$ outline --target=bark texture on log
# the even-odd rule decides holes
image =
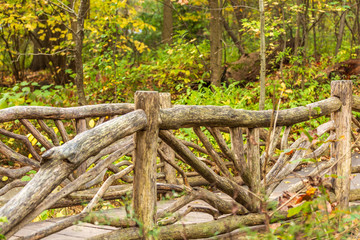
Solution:
[[[0,216],[7,217],[8,223],[0,223],[1,234],[6,234],[14,226],[19,222],[36,207],[73,171],[84,161],[115,141],[133,133],[145,127],[147,123],[146,114],[141,110],[133,112],[112,120],[77,136],[77,137],[61,146],[53,148],[44,153],[43,158],[47,160],[41,167],[37,174],[34,177],[21,191],[0,209]]]
[[[177,129],[183,127],[208,126],[227,127],[246,127],[250,128],[265,127],[269,127],[271,123],[272,110],[260,111],[254,111],[238,109],[233,109],[227,106],[176,106],[170,109],[162,109],[160,113],[161,119],[160,129]],[[314,103],[309,104],[305,106],[289,109],[279,111],[279,113],[275,112],[274,115],[278,114],[277,126],[286,126],[291,125],[330,114],[331,113],[338,110],[341,106],[341,101],[336,97],[333,97]]]
[[[239,228],[241,226],[251,226],[258,225],[264,223],[265,218],[263,214],[250,214],[242,216],[230,216],[218,219],[218,220],[203,223],[191,224],[181,225],[183,224],[176,224],[168,226],[160,227],[159,226],[157,238],[162,240],[189,239],[206,238],[214,236],[217,234],[227,233]],[[120,229],[104,234],[89,239],[94,240],[114,240],[116,239],[120,240],[124,240],[141,239],[141,235],[139,233],[139,228],[129,228],[125,229]]]
[[[352,110],[355,111],[360,112],[360,97],[358,96],[353,95]]]
[[[158,143],[159,123],[160,100],[158,92],[150,91],[137,91],[135,94],[135,109],[143,109],[146,115],[148,125],[143,131],[137,131],[135,135],[135,143],[136,147],[134,153],[134,166],[133,201],[132,203],[136,219],[142,224],[142,230],[145,235],[155,227],[156,209],[156,202],[157,198],[156,187],[156,163]],[[153,239],[152,237],[144,238],[147,239]]]
[[[336,81],[331,82],[331,95],[340,98],[342,105],[341,109],[337,111],[332,114],[332,119],[335,124],[335,129],[337,140],[332,144],[331,151],[331,155],[338,161],[339,161],[335,167],[336,171],[336,175],[340,177],[335,179],[335,189],[336,199],[339,205],[339,209],[346,209],[349,205],[350,178],[351,172],[351,138],[352,96],[352,88],[353,86],[352,81],[346,80]]]
[[[170,164],[169,164],[167,160],[163,169],[165,174],[165,178],[166,182],[172,184],[176,184],[176,172],[174,167]],[[171,94],[169,93],[159,93],[160,101],[160,107],[163,109],[171,108],[172,107],[171,100]],[[168,160],[173,163],[176,163],[174,151],[164,143],[161,143],[160,146],[161,151],[166,155]],[[160,160],[165,161],[162,156],[160,156]]]
[[[130,112],[134,110],[134,104],[122,103],[115,104],[106,104],[90,105],[78,107],[62,108],[51,107],[37,106],[16,106],[0,110],[0,122],[4,122],[11,121],[18,119],[73,119],[91,117],[96,117],[118,115],[122,115]]]

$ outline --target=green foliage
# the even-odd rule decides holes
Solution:
[[[69,106],[74,104],[74,100],[75,90],[71,84],[64,86],[56,85],[45,85],[41,86],[36,82],[30,83],[24,81],[15,85],[11,88],[0,88],[0,109],[15,106],[24,105],[28,105],[41,106],[48,105],[60,107]]]

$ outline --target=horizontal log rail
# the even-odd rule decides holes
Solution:
[[[183,127],[205,126],[228,127],[246,127],[250,128],[261,127],[269,127],[271,124],[271,120],[273,112],[272,110],[260,111],[254,111],[239,109],[233,109],[227,106],[176,106],[170,109],[163,109],[160,114],[162,121],[160,125],[160,129],[175,129]],[[278,126],[287,126],[306,121],[313,118],[316,118],[327,115],[338,110],[341,106],[341,101],[336,97],[332,97],[325,100],[309,104],[305,106],[289,109],[279,111],[277,123]]]
[[[195,106],[179,105],[172,108],[160,110],[161,123],[160,127],[162,130],[171,129],[177,129],[181,127],[207,126],[246,127],[266,127],[270,126],[270,121],[273,110],[261,111],[254,111],[238,109],[233,109],[227,106]],[[13,121],[17,119],[56,119],[60,120],[73,119],[78,119],[90,117],[99,117],[121,115],[134,111],[136,105],[129,103],[118,103],[114,104],[103,104],[64,108],[40,106],[16,106],[0,110],[0,122],[4,122]],[[337,97],[330,97],[330,98],[304,106],[285,110],[279,110],[279,116],[278,125],[290,125],[326,115],[339,109],[341,104]],[[360,97],[354,95],[353,100],[352,111],[360,111]]]
[[[89,105],[77,107],[61,108],[56,107],[38,106],[16,106],[0,110],[0,122],[4,122],[13,121],[17,119],[59,119],[63,120],[68,119],[78,119],[90,117],[100,117],[107,116],[122,115],[130,112],[134,110],[134,104],[126,103],[118,103],[116,104],[107,104]]]

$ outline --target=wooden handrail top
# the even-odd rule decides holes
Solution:
[[[160,113],[161,120],[160,129],[177,129],[183,127],[205,126],[228,127],[246,127],[250,128],[261,127],[270,127],[273,112],[272,110],[258,111],[254,111],[239,109],[233,109],[227,106],[175,106],[172,108],[166,109],[162,109]],[[277,126],[286,126],[306,121],[310,119],[316,118],[327,115],[338,110],[341,106],[341,101],[336,97],[331,97],[327,99],[300,107],[278,111]]]
[[[260,111],[255,111],[239,109],[233,109],[228,106],[202,106],[180,105],[176,105],[172,108],[168,109],[161,109],[161,122],[160,129],[177,129],[181,127],[206,126],[231,127],[269,127],[272,113],[272,110]],[[62,120],[69,119],[77,119],[89,117],[97,117],[121,115],[134,111],[134,104],[130,103],[118,103],[114,104],[103,104],[64,108],[41,106],[16,106],[0,110],[0,122],[4,122],[13,121],[17,119],[58,119]],[[339,109],[341,105],[340,100],[334,97],[330,98],[304,106],[290,109],[280,110],[278,118],[277,125],[290,125],[326,115]],[[360,97],[354,95],[352,110],[360,112]],[[312,109],[311,113],[308,109]]]
[[[116,103],[114,104],[104,104],[90,105],[75,107],[64,108],[43,106],[16,106],[0,110],[0,122],[5,122],[12,121],[18,119],[79,119],[89,117],[100,117],[107,116],[122,115],[130,112],[134,110],[134,104],[128,103]]]

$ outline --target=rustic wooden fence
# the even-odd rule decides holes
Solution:
[[[0,209],[0,215],[8,220],[0,224],[1,232],[8,238],[46,209],[78,205],[85,201],[90,202],[81,213],[65,219],[24,239],[38,239],[71,225],[87,215],[101,198],[108,200],[121,198],[126,192],[132,191],[132,218],[118,220],[117,225],[124,227],[101,239],[127,239],[148,238],[171,239],[183,238],[183,231],[190,238],[209,237],[216,233],[223,233],[236,229],[240,225],[252,225],[264,222],[264,216],[261,212],[266,204],[264,196],[269,196],[282,180],[292,173],[300,163],[299,159],[320,157],[331,146],[330,159],[317,166],[308,176],[321,176],[330,170],[343,177],[334,179],[335,200],[341,208],[347,207],[350,201],[360,196],[350,192],[351,156],[352,120],[360,129],[360,125],[352,115],[352,111],[360,111],[360,97],[352,95],[352,81],[333,81],[330,98],[302,107],[276,111],[252,111],[216,106],[171,106],[170,94],[140,91],[135,93],[135,104],[106,104],[68,108],[21,106],[0,110],[1,135],[18,141],[25,146],[28,152],[19,153],[0,141],[0,153],[9,160],[21,164],[18,168],[0,167],[0,174],[8,178],[1,183],[0,196],[15,187],[23,186],[22,190]],[[188,211],[202,211],[213,215],[215,219],[228,214],[212,223],[185,226],[181,225],[169,225],[181,217],[175,212],[188,203],[198,199],[205,201],[214,208],[193,208]],[[289,145],[289,135],[294,124],[331,115],[330,121],[312,131],[314,138],[325,136],[326,140],[315,142],[312,137],[302,135]],[[167,209],[156,212],[157,193],[171,190],[187,192]],[[171,130],[191,127],[202,145],[178,139]],[[4,130],[8,123],[25,128],[38,143],[30,142],[29,137]],[[232,197],[233,201],[225,201],[212,192],[195,186],[207,183]],[[178,166],[176,159],[190,166],[196,173],[186,173]],[[290,191],[297,192],[307,187],[305,180],[291,187]],[[19,180],[31,170],[38,171],[29,182]],[[89,119],[96,119],[96,127],[88,129]],[[128,184],[111,186],[116,179],[120,179]],[[126,154],[132,161],[116,161]],[[103,182],[106,170],[114,173]],[[231,138],[231,148],[226,142],[224,134]],[[77,135],[72,138],[67,134],[75,131]],[[283,153],[276,155],[275,149],[280,149]],[[173,213],[170,219],[163,219]]]

